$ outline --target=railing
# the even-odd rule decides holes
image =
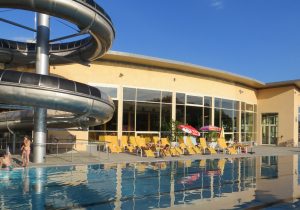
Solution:
[[[106,142],[80,142],[68,142],[64,143],[60,142],[54,142],[42,144],[33,144],[36,146],[46,146],[46,155],[44,158],[46,163],[59,164],[63,162],[69,163],[70,162],[82,163],[93,162],[105,159],[106,160],[110,160],[110,154],[107,148]],[[35,152],[33,151],[32,155]]]

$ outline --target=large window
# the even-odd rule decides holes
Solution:
[[[256,136],[256,105],[250,104],[248,104],[244,102],[242,102],[241,105],[241,133],[242,141],[254,141]]]
[[[225,135],[225,139],[228,140],[234,140],[239,141],[239,112],[239,102],[237,101],[225,99],[217,98],[215,98],[215,107],[214,112],[215,110],[214,117],[214,125],[219,127],[223,127]]]
[[[212,106],[212,98],[210,97],[206,97],[190,95],[187,95],[183,93],[177,93],[176,96],[176,120],[182,123],[191,125],[197,129],[199,129],[203,126],[208,125],[210,125],[212,121],[211,114],[212,116],[211,104]]]
[[[171,122],[172,100],[172,92],[145,89],[127,88],[125,87],[123,90],[123,133],[130,134],[127,132],[154,132],[163,131],[167,127],[162,125]]]
[[[104,135],[115,135],[117,134],[118,126],[118,107],[117,92],[117,88],[113,87],[104,87],[97,85],[92,85],[104,92],[112,98],[115,106],[115,111],[112,119],[108,122],[102,125],[89,127],[89,139],[92,140],[99,140],[99,136]]]

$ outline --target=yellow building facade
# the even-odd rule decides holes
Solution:
[[[207,125],[223,127],[225,132],[225,138],[229,141],[247,142],[252,141],[258,144],[293,145],[298,145],[298,125],[300,100],[299,89],[300,82],[294,81],[266,84],[252,79],[222,71],[180,62],[111,51],[102,58],[91,63],[89,67],[77,64],[51,67],[50,73],[56,75],[97,87],[110,95],[116,106],[115,114],[112,120],[105,125],[92,127],[87,131],[76,131],[78,136],[83,136],[88,140],[98,140],[101,135],[135,135],[150,136],[157,135],[164,136],[168,131],[168,125],[172,120],[191,125],[198,129]]]

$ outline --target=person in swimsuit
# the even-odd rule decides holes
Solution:
[[[12,163],[10,153],[7,154],[6,153],[2,159],[2,166],[1,167],[5,169],[11,169],[12,165]]]
[[[28,136],[25,136],[24,139],[22,147],[21,146],[22,156],[23,163],[22,165],[23,167],[27,167],[29,163],[30,150],[30,146],[31,142]]]

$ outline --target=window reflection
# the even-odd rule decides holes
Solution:
[[[136,89],[134,88],[123,88],[123,100],[136,100]]]
[[[172,92],[162,91],[162,102],[165,103],[172,103]]]
[[[129,101],[124,101],[123,104],[123,131],[134,131],[135,129],[135,102]]]
[[[190,106],[186,106],[186,123],[198,129],[203,126],[203,107]]]
[[[117,98],[117,88],[111,87],[104,87],[96,85],[95,87],[99,89],[108,95],[112,98]]]
[[[274,179],[278,178],[278,156],[265,156],[261,157],[261,177],[264,178],[270,179]]]
[[[161,119],[161,131],[167,131],[167,127],[166,125],[170,123],[172,118],[172,105],[170,104],[162,104]]]
[[[211,125],[212,123],[212,116],[211,118],[212,114],[212,109],[208,107],[205,107],[204,110],[204,125],[202,126]]]
[[[202,105],[203,103],[203,97],[193,96],[187,95],[187,104],[191,104]]]
[[[233,101],[232,100],[222,99],[222,108],[225,109],[233,109]]]
[[[147,103],[139,102],[137,103],[136,120],[136,130],[139,131],[159,131],[159,122],[158,124],[160,117],[160,104],[154,103]]]
[[[151,90],[141,89],[137,89],[137,101],[143,101],[156,102],[160,102],[161,95],[161,91]]]
[[[183,105],[177,105],[176,108],[176,120],[182,123],[185,123],[185,106]]]
[[[206,97],[205,95],[204,100],[204,106],[209,107],[211,107],[212,103],[212,97]]]
[[[176,93],[176,104],[185,104],[185,94],[183,93]]]

